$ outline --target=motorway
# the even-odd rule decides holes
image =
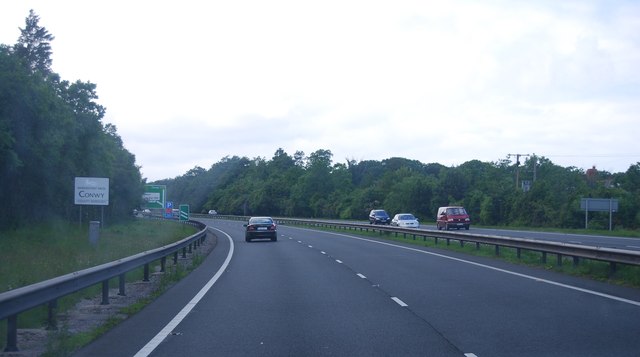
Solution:
[[[203,219],[217,234],[217,246],[201,266],[141,311],[77,353],[78,356],[249,356],[611,356],[639,356],[640,349],[640,291],[484,258],[355,236],[345,233],[320,232],[297,227],[279,226],[279,242],[262,241],[244,242],[242,222]]]

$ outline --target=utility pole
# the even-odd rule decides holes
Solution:
[[[508,154],[507,157],[510,158],[514,156],[516,157],[516,174],[515,187],[517,191],[519,183],[520,161],[520,157],[527,157],[531,155],[529,154]]]

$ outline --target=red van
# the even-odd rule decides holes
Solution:
[[[470,218],[463,206],[446,206],[438,208],[437,219],[437,229],[439,230],[443,229],[448,230],[451,228],[455,228],[459,229],[464,228],[467,230],[469,230],[471,222]]]

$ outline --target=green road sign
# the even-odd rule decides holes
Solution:
[[[180,221],[185,221],[189,220],[189,205],[187,204],[180,204],[179,207],[180,216],[179,217]]]
[[[145,191],[143,195],[143,199],[145,202],[145,208],[152,209],[165,209],[166,191],[166,185],[145,185]]]

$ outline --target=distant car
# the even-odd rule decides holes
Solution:
[[[246,227],[245,238],[246,241],[249,242],[254,239],[258,239],[262,238],[271,239],[271,241],[277,241],[277,226],[274,220],[270,217],[251,217],[246,225],[245,223],[243,227]]]
[[[391,220],[391,218],[384,209],[375,209],[371,210],[369,216],[369,220],[370,224],[390,224]]]
[[[437,214],[436,221],[437,229],[440,230],[444,229],[448,230],[452,228],[460,229],[463,228],[469,230],[471,224],[471,220],[469,216],[464,207],[458,206],[445,206],[439,208]]]
[[[210,215],[217,215],[217,211],[212,209],[213,210],[209,210],[208,213]]]
[[[417,228],[419,227],[419,223],[417,218],[412,214],[408,213],[399,213],[401,214],[396,214],[393,218],[391,222],[391,226],[392,225],[405,228]]]

